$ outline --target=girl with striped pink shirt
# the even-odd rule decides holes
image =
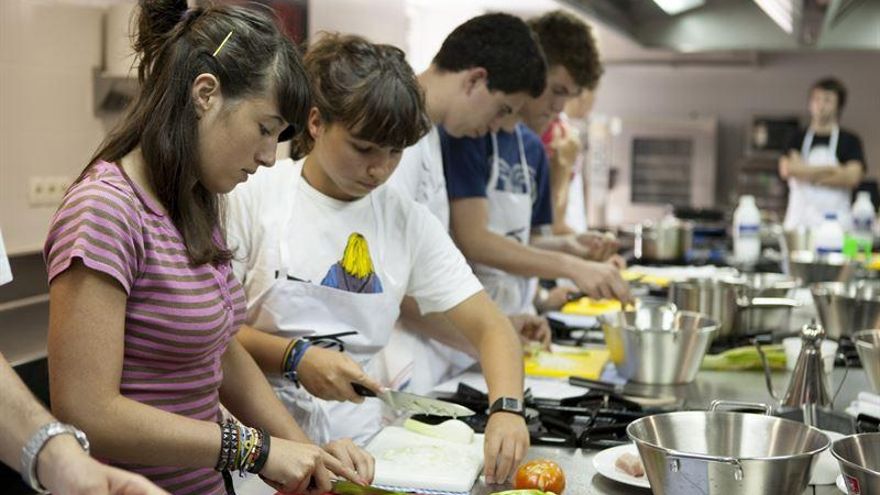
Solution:
[[[115,129],[68,192],[51,225],[45,249],[50,285],[49,368],[53,413],[87,431],[95,456],[142,474],[175,495],[230,493],[230,471],[258,473],[270,485],[285,492],[318,493],[329,491],[332,477],[343,476],[361,484],[372,479],[372,459],[348,441],[324,448],[313,445],[279,401],[253,359],[234,338],[244,317],[245,296],[230,267],[231,256],[222,231],[219,198],[261,167],[274,164],[277,143],[304,127],[309,101],[307,78],[296,49],[264,12],[229,6],[188,9],[186,0],[141,0],[135,47],[140,56],[138,74],[142,89],[121,124]],[[223,421],[220,402],[239,420]]]

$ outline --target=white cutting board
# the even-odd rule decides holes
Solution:
[[[482,469],[483,461],[483,435],[477,433],[469,446],[419,434],[397,426],[388,426],[379,432],[365,449],[375,457],[375,477],[372,485],[435,491],[469,493]]]

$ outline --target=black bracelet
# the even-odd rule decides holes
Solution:
[[[254,474],[258,474],[263,468],[268,458],[270,447],[270,436],[267,430],[263,429],[260,429],[262,440],[261,449],[257,459],[249,471]]]
[[[221,436],[221,442],[220,451],[215,469],[217,471],[224,471],[227,469],[235,441],[230,423],[224,423],[220,422]]]

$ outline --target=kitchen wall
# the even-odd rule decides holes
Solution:
[[[858,133],[863,140],[870,176],[880,178],[880,52],[828,53],[824,52],[761,54],[753,64],[678,66],[653,62],[608,65],[597,94],[594,112],[611,115],[659,118],[686,118],[690,116],[717,116],[719,120],[718,173],[717,199],[726,199],[732,184],[736,184],[736,166],[744,156],[746,128],[753,113],[807,116],[806,102],[808,87],[814,80],[826,75],[834,75],[842,80],[849,88],[849,101],[842,118],[842,125]]]
[[[9,251],[13,254],[41,249],[54,207],[30,207],[27,200],[27,183],[32,176],[77,176],[106,131],[104,125],[94,113],[92,99],[92,69],[101,65],[101,42],[103,6],[97,2],[61,2],[45,0],[1,0],[0,5],[0,225]]]

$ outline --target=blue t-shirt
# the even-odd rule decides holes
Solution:
[[[450,200],[487,196],[487,188],[491,173],[493,154],[491,134],[478,138],[456,138],[450,136],[440,127],[440,137],[447,191]],[[552,224],[552,209],[550,189],[548,159],[542,142],[539,136],[523,124],[517,124],[523,139],[524,151],[530,174],[532,202],[532,213],[531,224],[533,228]],[[499,156],[499,176],[496,188],[500,190],[526,192],[526,187],[521,169],[519,147],[516,133],[498,131],[497,136]]]

